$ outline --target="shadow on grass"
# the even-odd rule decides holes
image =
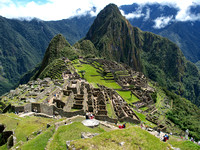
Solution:
[[[97,76],[101,76],[99,75],[91,75],[90,76],[94,77]]]

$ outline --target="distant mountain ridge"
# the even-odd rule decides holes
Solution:
[[[79,17],[75,17],[71,19],[67,19],[59,21],[51,21],[47,22],[36,19],[29,21],[24,20],[22,21],[14,19],[7,19],[3,17],[0,17],[0,74],[1,78],[0,79],[0,94],[2,94],[9,90],[11,87],[17,83],[22,75],[28,71],[32,69],[39,63],[40,63],[44,55],[46,47],[47,47],[49,42],[56,34],[61,33],[65,36],[72,45],[74,43],[83,37],[84,37],[89,28],[89,26],[92,22],[93,18],[85,16],[83,18]]]
[[[175,18],[179,10],[173,6],[163,5],[157,4],[159,3],[151,4],[141,5],[134,3],[135,4],[121,6],[120,9],[123,10],[126,15],[131,14],[129,13],[137,14],[137,17],[131,17],[128,19],[132,25],[138,27],[144,31],[149,31],[160,35],[168,38],[177,44],[180,48],[187,59],[195,63],[199,60],[200,60],[200,48],[198,43],[200,43],[200,30],[199,28],[200,24],[200,20],[192,21],[177,21]],[[193,14],[198,14],[199,12],[199,5],[194,6],[196,7],[190,7],[189,12]],[[160,23],[156,25],[156,19],[160,19]],[[164,22],[164,19],[166,19],[166,22]]]

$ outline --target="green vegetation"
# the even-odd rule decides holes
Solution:
[[[139,109],[143,110],[141,111],[145,111],[150,108],[146,107],[143,107]]]
[[[2,145],[4,146],[0,146],[0,150],[7,150],[7,144]]]
[[[144,123],[150,127],[152,127],[152,128],[157,126],[151,122],[147,120],[146,121],[146,116],[145,115],[134,110],[133,110],[137,116],[138,116],[142,123],[143,122]]]
[[[15,129],[15,135],[17,139],[17,142],[21,141],[19,140],[26,141],[26,137],[31,136],[31,135],[33,132],[41,130],[41,129],[46,127],[46,124],[54,120],[52,119],[42,118],[31,116],[33,117],[28,117],[22,118],[17,116],[17,115],[10,113],[6,113],[8,114],[1,114],[0,117],[1,118],[0,123],[1,123],[5,124],[6,128],[6,130],[10,130]]]
[[[86,139],[76,140],[71,142],[70,145],[75,145],[73,146],[77,149],[83,149],[83,150],[92,148],[95,149],[131,149],[129,150],[137,149],[150,150],[148,149],[156,150],[160,150],[160,149],[164,150],[169,148],[169,146],[168,144],[161,141],[159,139],[147,132],[138,127],[129,127],[129,128],[121,130],[116,130],[104,133],[95,137],[91,139]],[[122,142],[125,142],[124,145],[120,146],[121,141]]]
[[[172,147],[180,148],[182,150],[200,150],[200,146],[196,144],[192,143],[194,142],[182,140],[176,137],[170,136],[170,138],[168,142],[172,145],[174,146]]]
[[[80,49],[80,53],[85,56],[90,58],[94,57],[98,55],[98,52],[94,45],[91,41],[87,40],[82,40],[74,44],[74,47],[78,49]]]
[[[168,111],[167,115],[168,119],[175,123],[177,125],[184,131],[188,128],[190,132],[190,136],[194,137],[196,139],[200,140],[200,134],[199,136],[200,130],[200,122],[199,118],[200,110],[197,106],[193,104],[189,101],[165,89],[165,92],[168,97],[173,104],[172,109]]]
[[[111,105],[112,104],[106,104],[106,109],[108,113],[107,115],[111,118],[115,118],[116,120],[117,117]]]
[[[81,123],[79,122],[75,122],[69,125],[65,126],[63,126],[59,127],[55,134],[54,133],[53,139],[49,144],[47,147],[49,150],[61,150],[66,149],[66,141],[70,140],[74,140],[82,138],[81,137],[81,132],[99,133],[104,132],[101,128],[95,128],[93,129],[85,126]]]
[[[196,62],[195,64],[198,68],[200,71],[200,61]]]
[[[39,78],[44,79],[42,78],[50,77],[52,79],[62,79],[62,74],[66,69],[67,68],[65,64],[64,60],[58,59],[56,59],[53,61],[40,73]]]
[[[55,130],[54,127],[50,127],[52,128],[46,129],[48,130],[44,132],[39,135],[33,139],[27,142],[22,146],[21,145],[20,149],[25,150],[44,150],[48,142],[48,141],[52,136]]]
[[[122,16],[117,6],[113,4],[110,4],[101,11],[88,32],[84,40],[90,40],[95,46],[98,51],[101,57],[109,60],[113,60],[125,63],[136,70],[144,73],[148,77],[152,80],[158,82],[160,86],[167,87],[168,90],[175,92],[180,95],[188,99],[197,105],[200,105],[199,96],[200,90],[200,81],[199,79],[200,75],[196,66],[192,63],[187,61],[178,46],[173,43],[167,39],[157,35],[150,32],[143,32],[139,29],[131,26],[129,22]],[[126,72],[119,71],[117,74],[118,75],[126,74]]]
[[[98,87],[97,84],[103,85],[109,88],[117,89],[121,89],[121,87],[113,80],[104,80],[104,79],[101,75],[100,73],[96,72],[96,69],[92,66],[88,64],[83,64],[77,63],[79,64],[74,64],[74,66],[78,71],[78,72],[82,70],[85,70],[85,74],[84,77],[88,82],[93,84],[95,86],[93,87]],[[80,73],[79,73],[80,75],[82,74]]]
[[[117,90],[117,93],[125,100],[126,100],[127,103],[131,104],[135,102],[139,101],[139,100],[133,93],[131,97],[131,91],[121,91]]]

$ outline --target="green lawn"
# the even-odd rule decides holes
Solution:
[[[99,127],[93,129],[85,126],[80,122],[75,122],[69,125],[65,126],[63,126],[59,127],[55,134],[54,133],[53,140],[49,143],[48,147],[47,145],[48,150],[61,150],[66,149],[66,141],[71,140],[81,139],[81,132],[99,133],[104,132],[104,130],[99,128]]]
[[[6,130],[10,130],[14,129],[15,131],[15,135],[17,139],[17,142],[21,141],[19,140],[26,141],[26,137],[31,135],[33,132],[38,131],[41,129],[45,128],[47,123],[54,121],[53,119],[45,118],[36,117],[34,116],[22,118],[12,113],[9,114],[8,113],[0,115],[0,123],[5,124],[6,128]]]
[[[176,136],[176,138],[172,136],[171,135],[168,142],[174,147],[179,148],[182,150],[200,150],[200,146],[197,146],[199,145],[192,143],[194,142],[182,140],[177,138]]]
[[[98,73],[94,67],[88,64],[74,64],[75,69],[76,68],[78,72],[82,70],[85,70],[85,74],[84,77],[88,82],[93,84],[94,87],[98,87],[97,84],[97,83],[101,85],[103,85],[109,88],[116,89],[121,89],[121,87],[113,80],[104,80],[104,78]],[[81,73],[78,74],[81,76]]]
[[[145,111],[150,108],[146,107],[143,107],[141,108],[140,109],[140,110]]]
[[[110,149],[114,150],[115,149],[137,150],[141,149],[144,150],[166,150],[170,147],[169,146],[168,144],[161,141],[159,139],[147,132],[138,127],[127,127],[127,129],[120,129],[104,133],[103,133],[100,135],[96,136],[91,139],[82,139],[76,140],[71,142],[70,145],[74,145],[76,149],[84,149],[82,150],[89,149],[106,149],[104,150]],[[120,144],[121,142],[125,142],[124,143],[121,147]]]
[[[146,121],[146,116],[144,114],[140,113],[136,112],[138,111],[133,110],[137,116],[138,116],[141,121],[142,122],[149,126],[153,128],[154,127],[156,127],[156,125],[151,122],[150,123],[147,119]]]
[[[112,104],[106,104],[106,108],[108,113],[108,116],[111,118],[115,118],[116,119],[117,118],[113,109],[111,105]]]
[[[2,145],[4,146],[0,146],[0,150],[7,150],[7,144]]]
[[[33,139],[24,144],[21,148],[20,146],[20,149],[25,150],[44,150],[48,142],[48,141],[52,136],[55,130],[54,127],[50,127],[52,128],[47,129],[47,131],[46,131],[43,133],[42,133]]]
[[[139,99],[134,95],[133,94],[131,98],[131,91],[118,91],[117,89],[117,93],[128,103],[133,103],[139,101]]]

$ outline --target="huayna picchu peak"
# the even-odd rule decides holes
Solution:
[[[150,150],[185,149],[200,150],[199,146],[194,141],[200,140],[200,122],[199,118],[200,110],[200,94],[199,71],[193,63],[187,61],[177,45],[165,38],[150,32],[144,32],[138,28],[131,25],[121,13],[115,4],[109,4],[98,14],[92,25],[87,33],[86,37],[71,46],[62,34],[57,34],[50,42],[47,48],[42,61],[35,69],[24,75],[19,86],[0,97],[0,140],[0,149],[18,149],[33,150],[44,149],[48,150],[59,149],[139,149]]]
[[[88,32],[85,38],[86,39],[92,41],[97,49],[99,50],[99,53],[101,57],[105,57],[107,59],[114,60],[118,62],[123,62],[135,68],[136,70],[141,71],[141,63],[139,51],[138,47],[140,43],[139,39],[136,39],[134,35],[138,35],[140,31],[139,29],[135,28],[133,29],[129,22],[121,15],[121,13],[116,5],[112,4],[106,6],[97,16]]]

